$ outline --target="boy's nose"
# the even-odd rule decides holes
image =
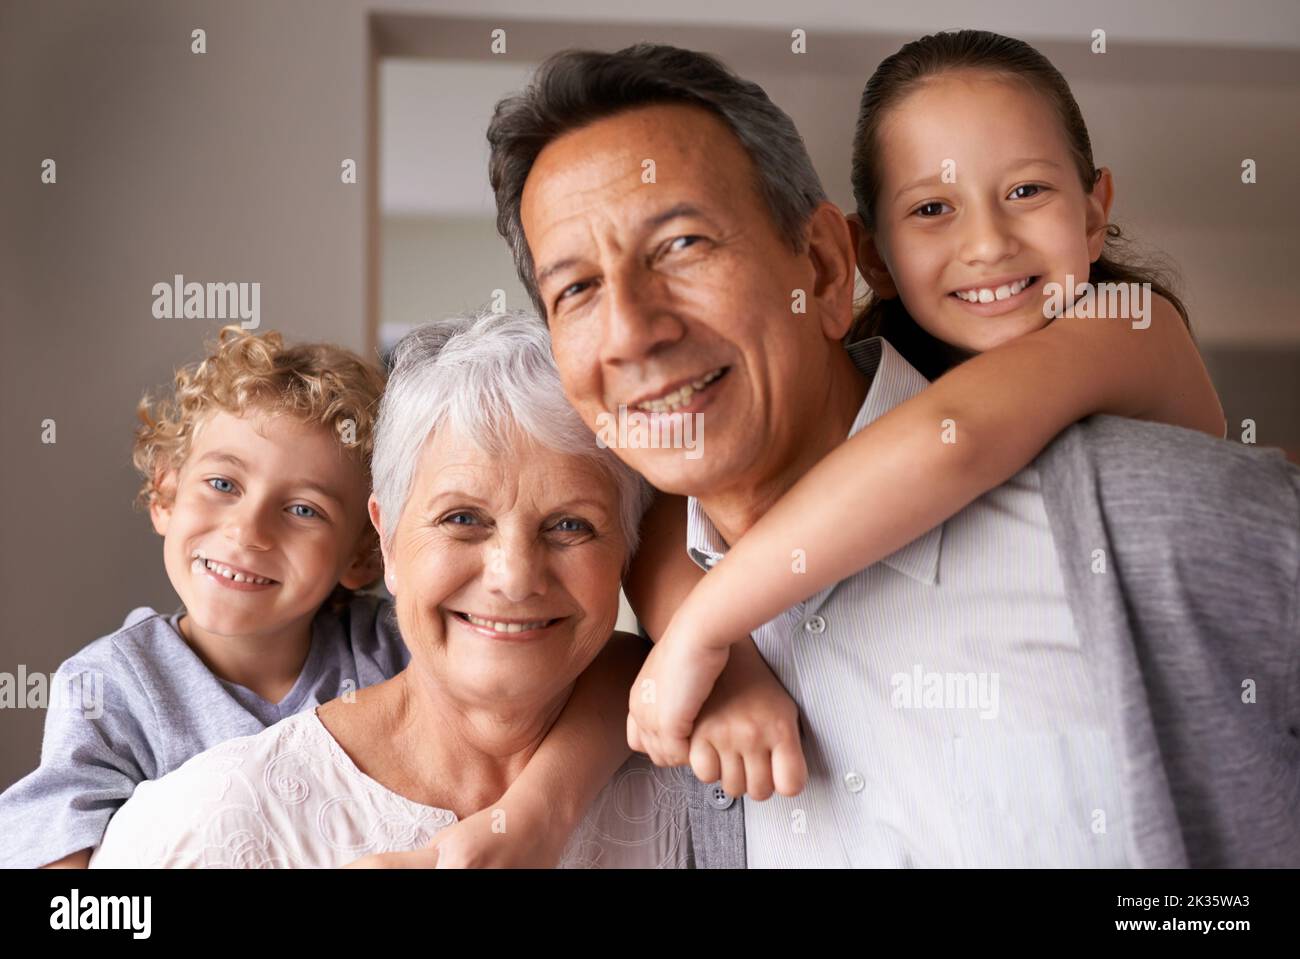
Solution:
[[[269,522],[266,515],[267,511],[254,504],[245,503],[235,508],[227,516],[223,531],[226,538],[239,547],[254,550],[267,550],[270,545]]]

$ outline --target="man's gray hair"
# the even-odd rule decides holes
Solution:
[[[524,186],[535,160],[545,146],[566,133],[629,109],[657,104],[691,104],[707,109],[724,121],[747,151],[755,170],[758,189],[781,236],[796,253],[805,249],[807,220],[826,195],[804,143],[790,117],[775,105],[758,84],[741,79],[719,60],[707,54],[664,45],[641,43],[614,53],[570,49],[553,55],[542,63],[524,92],[499,101],[486,134],[491,148],[489,172],[497,207],[497,230],[509,243],[520,279],[542,318],[548,315],[535,279],[535,266],[523,230],[520,209]]]
[[[533,314],[519,311],[504,313],[484,312],[460,315],[419,327],[403,337],[394,348],[391,373],[381,403],[375,432],[372,471],[374,490],[383,518],[385,545],[389,544],[410,495],[421,450],[435,429],[449,428],[493,455],[508,456],[519,452],[520,441],[528,439],[558,452],[589,458],[603,469],[617,489],[620,525],[628,546],[625,564],[636,550],[640,521],[654,493],[641,476],[596,442],[596,437],[565,398],[545,325]]]

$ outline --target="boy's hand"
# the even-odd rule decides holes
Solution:
[[[628,742],[633,751],[645,752],[657,766],[682,766],[689,761],[689,738],[695,720],[727,663],[731,645],[708,645],[685,633],[679,617],[675,617],[647,657],[632,687],[629,698]]]
[[[689,742],[689,763],[697,778],[706,783],[720,781],[728,795],[739,796],[747,793],[759,801],[769,798],[774,790],[784,796],[799,795],[807,781],[807,769],[800,743],[799,717],[797,706],[768,667],[751,639],[737,644],[724,670],[697,718]],[[647,752],[637,722],[629,715],[629,741],[637,751]]]
[[[552,868],[557,865],[570,835],[517,807],[510,807],[503,801],[476,813],[438,832],[428,846],[414,851],[373,854],[350,863],[344,868]]]

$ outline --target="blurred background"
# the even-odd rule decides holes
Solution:
[[[181,272],[187,280],[261,282],[261,326],[295,339],[330,340],[374,355],[414,324],[485,304],[499,291],[512,309],[530,306],[494,224],[484,133],[496,100],[520,87],[543,56],[566,47],[616,48],[648,39],[708,50],[760,85],[795,119],[833,201],[850,209],[849,158],[858,97],[875,64],[908,40],[939,29],[979,26],[1033,42],[1066,75],[1089,123],[1097,162],[1112,167],[1118,188],[1113,220],[1179,266],[1193,325],[1227,411],[1232,439],[1246,417],[1255,421],[1258,441],[1300,455],[1300,292],[1291,273],[1300,216],[1300,5],[1291,0],[1041,3],[1007,0],[883,3],[659,0],[655,3],[368,0],[0,0],[0,450],[0,607],[0,673],[50,672],[85,643],[114,631],[134,606],[177,607],[148,518],[130,509],[138,481],[129,464],[134,408],[141,394],[199,355],[221,321],[153,318],[151,287]],[[28,708],[0,710],[0,790],[36,765],[44,713]],[[790,32],[807,30],[807,54],[790,54]],[[1258,183],[1241,184],[1241,162],[1257,162]],[[41,163],[57,160],[57,183],[41,183]],[[1107,53],[1090,52],[1094,29],[1106,30]],[[206,31],[206,54],[191,53],[192,30]],[[341,183],[341,163],[356,161],[356,184]],[[57,423],[57,443],[40,442],[45,419]],[[492,52],[493,30],[505,30],[505,53]]]

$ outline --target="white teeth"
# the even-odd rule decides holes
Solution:
[[[467,613],[465,615],[469,622],[478,626],[491,629],[497,632],[508,633],[519,633],[529,630],[545,627],[549,621],[545,620],[529,623],[507,623],[483,619]]]
[[[995,288],[978,288],[956,291],[955,295],[959,298],[968,302],[988,303],[997,300],[1004,300],[1016,295],[1029,285],[1034,277],[1025,277],[1009,284],[1005,284]]]
[[[269,585],[272,581],[268,579],[247,574],[237,572],[229,567],[206,558],[196,551],[193,555],[194,559],[202,563],[205,568],[235,582],[263,585]]]
[[[672,412],[687,405],[694,393],[699,391],[718,378],[722,374],[722,369],[718,369],[658,399],[637,404],[636,408],[644,411],[662,413]]]

